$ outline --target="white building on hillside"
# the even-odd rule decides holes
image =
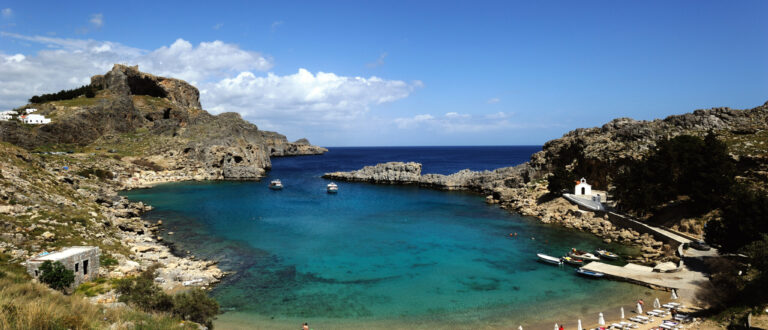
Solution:
[[[35,108],[29,108],[25,110],[27,114],[29,114],[37,111],[37,109]]]
[[[1,112],[0,113],[0,121],[7,121],[11,119],[12,117],[11,111],[3,111]]]
[[[575,188],[574,195],[578,196],[580,195],[591,196],[592,194],[591,187],[592,186],[587,183],[585,178],[581,178],[578,184],[576,184]]]
[[[27,115],[23,115],[18,118],[24,123],[29,124],[46,124],[51,122],[50,118],[46,118],[42,115],[33,114],[29,114]]]

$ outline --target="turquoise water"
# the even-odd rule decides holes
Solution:
[[[150,219],[162,219],[167,230],[163,235],[181,253],[219,260],[221,269],[233,272],[212,293],[224,309],[246,317],[280,324],[281,320],[321,320],[334,324],[386,321],[411,322],[425,324],[444,322],[469,326],[502,322],[536,322],[562,315],[563,310],[588,313],[600,307],[632,301],[642,290],[628,284],[580,278],[571,269],[537,263],[535,254],[539,252],[560,256],[572,247],[588,250],[600,247],[622,250],[620,246],[605,245],[594,236],[542,224],[531,218],[524,218],[484,203],[484,197],[471,193],[439,191],[415,187],[341,183],[339,194],[325,194],[326,181],[318,175],[334,169],[335,162],[349,155],[343,150],[336,156],[333,149],[326,156],[277,159],[269,177],[259,182],[216,182],[168,184],[149,189],[125,192],[130,199],[145,201],[156,208],[145,216]],[[271,178],[281,178],[286,189],[272,192],[266,187]],[[357,161],[371,161],[364,156]]]

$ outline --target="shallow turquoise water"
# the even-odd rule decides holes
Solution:
[[[636,287],[622,283],[586,279],[576,276],[570,267],[561,268],[536,262],[535,254],[539,252],[560,256],[572,247],[588,250],[607,246],[593,236],[539,223],[534,219],[520,217],[483,202],[483,196],[469,193],[439,191],[414,187],[340,183],[340,192],[335,195],[324,193],[326,181],[318,176],[334,163],[325,156],[277,160],[270,177],[260,182],[219,182],[167,184],[150,189],[125,192],[130,199],[145,201],[156,208],[145,217],[164,220],[165,239],[174,243],[179,252],[189,251],[196,256],[221,260],[220,267],[235,273],[224,280],[212,293],[224,310],[235,311],[264,319],[323,319],[341,323],[368,320],[451,320],[471,325],[501,318],[534,321],[550,318],[558,311],[567,308],[586,312],[587,308],[573,308],[589,302],[590,308],[613,304],[641,293]],[[281,191],[270,191],[266,186],[272,177],[280,177],[287,188]],[[608,246],[616,251],[622,247]]]

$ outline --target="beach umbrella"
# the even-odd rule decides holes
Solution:
[[[640,303],[637,303],[636,310],[638,314],[642,314],[643,313],[642,306]]]
[[[673,288],[671,297],[673,300],[677,300],[678,298],[677,293],[676,295],[676,290],[674,289]]]
[[[555,323],[554,328],[554,330],[558,330],[559,328],[557,323]]]
[[[604,326],[605,324],[605,320],[602,312],[600,312],[599,315],[598,324]]]
[[[519,325],[518,330],[523,330],[523,328],[524,327],[520,326]]]
[[[582,323],[580,319],[578,319],[578,325],[577,330],[583,330],[582,325]]]
[[[621,307],[620,310],[621,319],[623,320],[625,317],[625,312],[623,307]]]
[[[661,306],[660,302],[658,298],[655,298],[653,305],[654,308],[660,308]]]

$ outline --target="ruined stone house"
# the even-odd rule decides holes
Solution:
[[[65,268],[73,271],[75,276],[73,287],[78,287],[81,283],[92,280],[98,277],[100,263],[99,259],[100,255],[100,248],[92,246],[76,246],[67,248],[62,251],[36,256],[26,262],[26,266],[28,274],[36,279],[40,276],[41,271],[39,269],[42,264],[46,261],[56,262],[57,261],[63,264]]]

